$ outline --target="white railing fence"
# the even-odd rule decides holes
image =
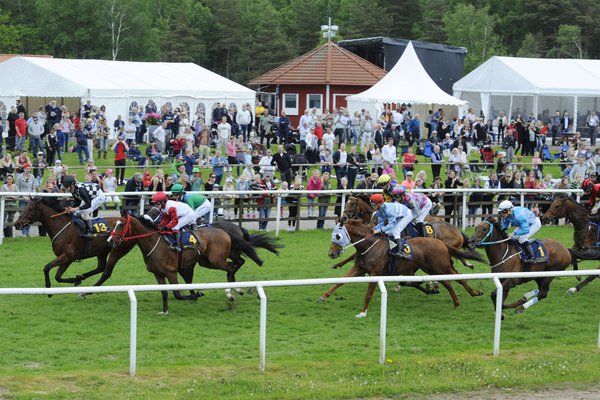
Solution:
[[[497,291],[493,345],[493,356],[499,356],[502,318],[502,308],[503,288],[500,280],[511,278],[560,277],[581,276],[600,276],[600,270],[580,270],[576,271],[540,272],[512,273],[491,273],[424,276],[396,276],[341,278],[259,281],[249,282],[235,282],[235,288],[256,288],[260,298],[259,345],[260,370],[264,371],[266,367],[267,325],[267,296],[264,288],[275,287],[321,285],[327,285],[339,283],[348,284],[377,282],[381,296],[380,317],[380,342],[379,363],[384,365],[386,358],[387,304],[387,297],[386,282],[425,282],[434,279],[438,281],[473,280],[493,280]],[[135,292],[173,290],[210,290],[231,288],[231,283],[206,283],[202,284],[150,285],[76,287],[60,288],[0,288],[0,295],[38,295],[61,294],[104,293],[127,293],[130,300],[130,375],[135,377],[137,365],[137,303]],[[600,323],[597,345],[600,349]]]
[[[341,196],[341,212],[343,213],[347,197],[357,193],[378,193],[382,190],[370,189],[354,189],[352,190],[324,190],[320,191],[300,190],[295,191],[275,190],[266,192],[248,191],[189,192],[187,193],[200,193],[211,199],[219,199],[228,195],[247,196],[255,196],[268,193],[276,197],[275,206],[275,235],[279,236],[281,219],[282,199],[291,194],[298,195],[305,195],[312,194]],[[463,231],[467,224],[468,209],[467,204],[468,196],[473,193],[513,194],[520,197],[519,205],[524,205],[526,194],[540,194],[541,189],[477,189],[469,188],[467,189],[420,189],[414,191],[426,193],[451,193],[461,197],[461,205],[459,209]],[[0,244],[3,243],[4,236],[6,197],[14,197],[26,200],[31,197],[48,197],[61,198],[70,197],[70,194],[62,193],[40,193],[10,192],[0,192]],[[146,202],[156,192],[125,192],[105,193],[109,196],[116,196],[139,197],[139,213],[144,213]],[[559,194],[563,193],[575,195],[578,202],[583,192],[579,189],[552,189],[543,191],[543,193]],[[214,221],[215,206],[209,213],[209,224]]]

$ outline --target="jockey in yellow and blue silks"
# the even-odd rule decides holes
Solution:
[[[514,207],[510,201],[506,200],[500,203],[499,208],[499,213],[502,218],[502,223],[501,227],[504,230],[511,226],[517,227],[510,236],[513,239],[519,242],[528,259],[526,262],[542,262],[545,260],[537,260],[533,258],[533,254],[528,240],[541,228],[541,220],[532,211],[524,207]]]
[[[384,174],[378,178],[377,183],[378,187],[382,189],[384,198],[386,202],[390,202],[394,201],[392,193],[393,189],[398,185],[398,182],[390,177],[390,175]]]
[[[418,234],[427,237],[424,226],[425,218],[430,212],[432,208],[432,201],[425,194],[421,193],[407,192],[407,190],[404,186],[398,185],[392,191],[392,196],[399,202],[407,206],[411,210],[413,218]]]
[[[405,206],[399,203],[385,203],[383,195],[377,193],[372,195],[370,198],[372,204],[375,210],[374,215],[378,218],[378,223],[374,229],[374,234],[382,232],[388,235],[393,236],[397,245],[395,251],[396,252],[390,251],[390,255],[402,257],[404,255],[402,252],[402,244],[401,233],[411,221],[412,217],[411,211]]]

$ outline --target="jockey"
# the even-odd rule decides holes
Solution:
[[[93,213],[106,202],[104,194],[99,185],[91,182],[77,183],[74,177],[70,176],[65,176],[62,181],[62,185],[67,191],[71,193],[74,199],[79,200],[80,204],[76,207],[69,207],[66,211],[80,216],[84,222],[85,228],[84,237],[93,237],[94,234],[92,228]]]
[[[200,194],[186,194],[183,185],[177,183],[172,186],[171,191],[174,200],[182,202],[187,204],[194,210],[195,214],[195,219],[196,221],[201,218],[205,215],[209,213],[212,208],[212,203],[204,196]]]
[[[377,193],[371,196],[370,200],[375,210],[374,215],[378,218],[378,223],[374,229],[374,234],[382,232],[394,237],[397,245],[395,252],[390,251],[390,255],[399,257],[403,257],[404,255],[402,251],[403,243],[401,237],[401,233],[411,221],[412,215],[409,209],[401,203],[385,203],[383,195]]]
[[[597,214],[600,207],[600,203],[594,208],[595,203],[597,198],[600,197],[600,184],[595,184],[593,180],[588,178],[583,181],[581,185],[585,193],[589,194],[589,203],[591,210],[591,214]]]
[[[158,227],[159,230],[170,230],[176,233],[176,241],[170,245],[172,250],[181,251],[180,243],[180,229],[187,225],[194,224],[195,222],[195,214],[193,209],[187,204],[171,200],[168,200],[166,194],[163,192],[158,192],[152,196],[151,203],[157,206],[163,214],[163,218]]]
[[[383,195],[386,202],[392,202],[393,200],[392,191],[395,186],[398,185],[398,182],[390,177],[390,175],[382,174],[378,179],[377,184],[383,191]]]
[[[520,244],[528,260],[524,262],[530,263],[543,262],[545,259],[534,259],[530,243],[528,242],[529,238],[539,230],[541,226],[541,220],[531,211],[524,207],[514,207],[510,201],[506,200],[500,203],[499,208],[499,213],[502,218],[502,229],[505,230],[511,225],[517,227],[510,236],[511,239],[517,240]]]
[[[393,189],[392,194],[395,199],[402,204],[406,205],[412,212],[413,220],[419,235],[427,238],[427,233],[424,226],[426,216],[429,215],[432,208],[432,201],[425,194],[421,193],[407,192],[406,187],[398,185]]]

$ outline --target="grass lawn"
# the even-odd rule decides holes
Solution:
[[[455,310],[445,289],[437,296],[428,296],[406,287],[398,293],[390,292],[388,299],[387,363],[379,366],[379,294],[374,295],[368,318],[358,320],[353,316],[361,310],[366,284],[345,285],[324,304],[315,303],[326,286],[268,288],[267,371],[259,372],[258,334],[259,299],[254,295],[237,296],[237,305],[230,311],[222,291],[211,291],[196,302],[178,302],[170,294],[170,315],[157,315],[162,306],[159,293],[138,293],[138,377],[129,378],[129,301],[126,294],[100,294],[81,299],[73,295],[41,296],[1,296],[0,301],[1,328],[0,399],[67,398],[95,399],[114,398],[254,398],[267,399],[395,397],[408,398],[421,394],[512,387],[543,387],[555,384],[590,385],[600,379],[600,353],[597,347],[600,285],[596,281],[575,296],[564,292],[575,283],[574,277],[554,280],[549,297],[520,315],[508,313],[503,325],[500,357],[492,357],[494,314],[489,294],[493,288],[492,282],[474,281],[472,287],[486,291],[483,297],[470,298],[458,284],[454,285],[462,304]],[[265,265],[260,268],[249,262],[237,274],[238,281],[306,278],[339,277],[345,272],[328,268],[332,263],[327,256],[331,232],[282,233],[283,252],[280,258],[264,253]],[[52,257],[48,238],[8,238],[0,248],[2,255],[0,287],[43,287],[43,267]],[[154,284],[154,277],[145,270],[139,250],[135,250],[120,262],[108,284]],[[558,238],[571,245],[572,227],[544,227],[536,237]],[[197,268],[195,282],[220,282],[226,280],[223,272]],[[66,277],[91,269],[92,260],[70,266]],[[509,299],[516,299],[536,286],[532,282],[514,289]],[[489,272],[488,265],[478,264],[475,272]],[[583,268],[597,268],[597,263],[585,262]],[[83,284],[94,284],[94,276]],[[458,264],[459,271],[471,272]]]

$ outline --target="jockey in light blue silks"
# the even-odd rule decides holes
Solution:
[[[413,216],[410,210],[405,205],[398,203],[385,203],[383,195],[379,194],[373,194],[370,199],[375,210],[374,215],[378,218],[378,223],[374,230],[374,234],[381,232],[394,237],[397,246],[396,247],[395,251],[390,251],[390,255],[403,258],[401,233],[411,221]]]
[[[513,239],[519,242],[528,260],[525,262],[532,263],[546,261],[534,259],[530,244],[528,240],[541,228],[541,220],[532,211],[524,207],[514,207],[510,201],[506,200],[500,203],[499,208],[499,213],[502,218],[502,229],[504,230],[511,226],[517,227],[510,236]]]

